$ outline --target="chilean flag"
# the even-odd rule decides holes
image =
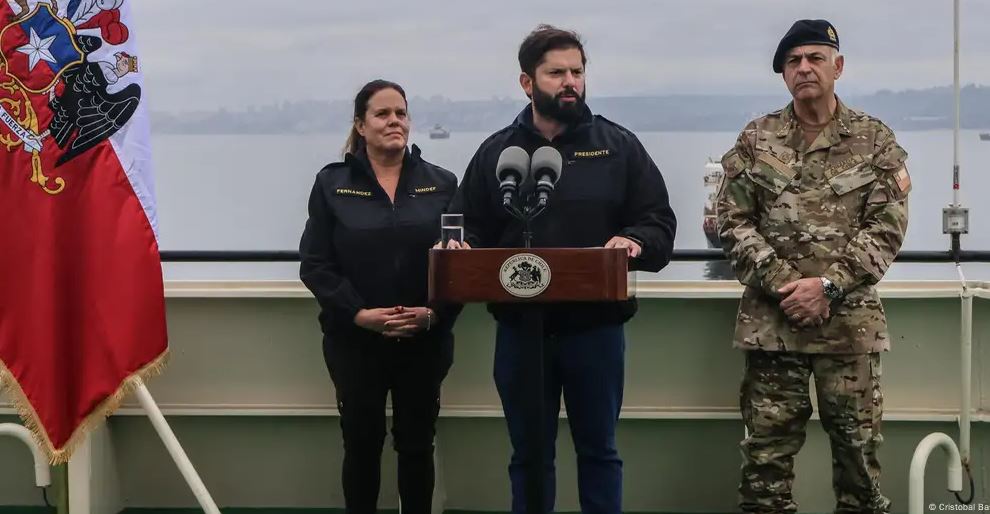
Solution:
[[[142,86],[132,28],[112,43],[101,36],[100,28],[83,29],[73,26],[66,12],[54,12],[47,3],[29,0],[26,12],[17,12],[16,3],[0,0],[0,253],[0,383],[24,421],[54,463],[67,461],[74,446],[83,440],[89,427],[111,413],[129,391],[162,368],[168,351],[149,139],[149,123],[143,101],[124,124],[57,168],[56,163],[77,134],[83,134],[102,113],[80,110],[101,97],[62,96],[65,81],[83,76],[80,70],[107,70],[103,84],[135,90]],[[122,0],[105,20],[125,27],[130,25],[130,0]],[[77,44],[80,35],[100,37],[99,52]],[[49,124],[70,128],[68,142],[56,141]],[[61,97],[63,110],[77,117],[58,120],[52,110]],[[74,0],[68,4],[74,12],[81,2]]]

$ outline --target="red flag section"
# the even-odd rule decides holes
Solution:
[[[0,2],[0,119],[0,382],[25,422],[54,462],[67,461],[73,447],[82,440],[88,426],[113,412],[128,391],[162,367],[167,351],[162,275],[154,226],[154,199],[150,192],[150,169],[140,169],[147,161],[147,121],[140,103],[140,79],[134,66],[121,65],[120,59],[136,60],[132,38],[110,42],[94,36],[80,43],[79,36],[64,29],[72,13],[53,13],[49,8],[37,6],[31,13],[13,13],[8,2]],[[118,63],[71,59],[74,51],[91,52],[102,45],[111,45]],[[120,13],[105,15],[94,23],[113,22],[115,35],[126,34],[126,2]],[[81,105],[113,106],[103,120],[79,114]],[[85,74],[97,77],[96,87],[84,94],[70,86]],[[46,84],[51,84],[39,91],[28,85]]]

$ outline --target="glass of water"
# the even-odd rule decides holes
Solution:
[[[450,240],[459,243],[463,243],[464,231],[464,221],[463,214],[441,214],[441,236],[442,248],[447,248]]]

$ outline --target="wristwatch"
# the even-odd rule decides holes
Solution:
[[[833,301],[838,299],[843,296],[843,292],[841,288],[829,279],[823,276],[820,279],[822,283],[824,295],[828,298]]]

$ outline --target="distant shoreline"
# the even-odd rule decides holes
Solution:
[[[592,110],[635,131],[664,132],[738,132],[750,120],[787,104],[787,95],[660,95],[660,96],[588,98]],[[221,109],[185,113],[151,112],[152,128],[159,134],[233,135],[238,134],[276,135],[344,132],[348,130],[352,106],[349,101],[317,101],[307,100],[255,106],[240,110]],[[896,130],[937,130],[952,129],[954,125],[954,109],[952,88],[937,87],[923,90],[881,91],[868,95],[853,95],[841,97],[847,105],[877,117]],[[452,132],[491,132],[506,126],[527,103],[521,99],[453,100],[435,96],[430,98],[414,97],[409,102],[415,129],[424,131],[437,123]],[[961,127],[970,130],[990,130],[990,86],[970,85],[961,90]]]

